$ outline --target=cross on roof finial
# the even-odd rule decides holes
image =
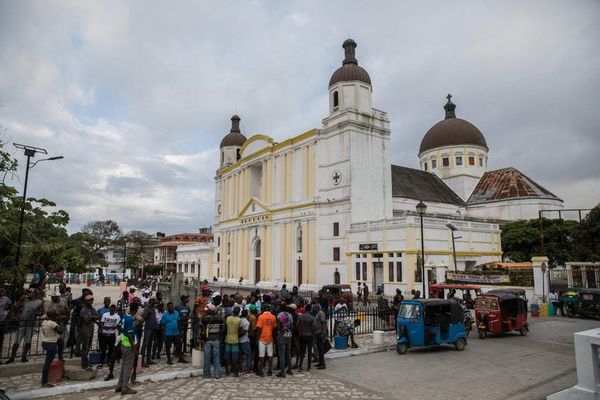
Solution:
[[[449,95],[448,93],[447,98],[450,103],[452,95],[450,94]]]

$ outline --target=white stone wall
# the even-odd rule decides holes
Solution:
[[[551,209],[563,209],[563,201],[552,199],[524,198],[520,199],[509,199],[501,201],[484,203],[484,204],[469,205],[467,208],[467,214],[471,217],[490,219],[497,219],[509,221],[532,219],[539,218],[539,211]]]
[[[186,244],[177,246],[176,255],[177,272],[183,272],[185,278],[198,278],[211,280],[213,276],[209,276],[209,255],[215,251],[215,247],[213,243],[196,243],[192,244]],[[185,267],[187,264],[187,271]]]

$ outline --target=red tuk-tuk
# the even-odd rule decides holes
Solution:
[[[323,286],[321,290],[323,296],[327,301],[329,307],[334,307],[339,299],[343,299],[346,303],[349,309],[352,310],[353,308],[353,298],[351,286],[348,284],[333,284]]]
[[[521,336],[525,336],[529,330],[527,319],[527,306],[525,300],[514,294],[503,292],[499,292],[494,294],[486,294],[478,296],[475,301],[475,307],[477,326],[480,339],[486,338],[487,332],[497,334],[514,331],[519,331]]]

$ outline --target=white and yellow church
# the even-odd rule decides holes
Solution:
[[[487,172],[488,148],[484,136],[472,123],[455,117],[455,106],[448,95],[444,118],[425,134],[419,152],[420,170],[392,165],[390,159],[390,122],[386,112],[372,108],[372,88],[370,76],[359,64],[355,56],[356,43],[349,38],[343,44],[345,55],[342,66],[333,73],[329,82],[329,110],[320,127],[279,142],[265,135],[244,136],[240,130],[240,117],[232,116],[230,132],[223,138],[220,147],[220,166],[216,174],[214,241],[216,245],[212,272],[220,281],[243,282],[261,287],[274,287],[285,283],[315,290],[325,284],[366,282],[372,290],[384,283],[385,293],[394,293],[397,287],[404,292],[422,285],[420,266],[421,241],[420,218],[414,207],[421,201],[428,205],[424,219],[424,246],[426,279],[442,279],[446,270],[469,271],[479,264],[502,259],[499,223],[504,220],[536,217],[540,209],[561,208],[563,201],[512,167]],[[456,260],[453,256],[452,233],[456,236]]]

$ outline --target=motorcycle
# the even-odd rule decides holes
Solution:
[[[464,310],[464,319],[465,335],[468,336],[472,330],[473,320],[470,310]]]

